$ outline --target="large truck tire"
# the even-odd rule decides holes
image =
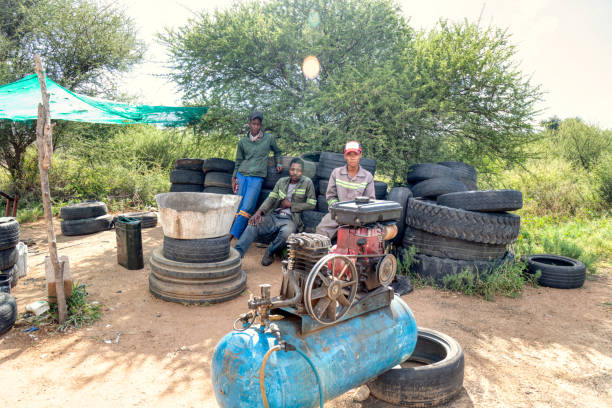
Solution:
[[[434,178],[422,181],[414,185],[411,189],[414,197],[432,198],[433,199],[441,195],[457,192],[463,192],[467,191],[467,187],[459,180],[451,178]]]
[[[158,275],[176,279],[204,281],[205,280],[218,280],[230,277],[236,275],[241,268],[242,262],[239,254],[234,248],[230,249],[230,254],[228,258],[224,260],[216,262],[192,263],[174,261],[164,257],[162,247],[156,247],[153,251],[149,262],[152,270]]]
[[[477,172],[475,168],[467,163],[454,161],[449,161],[445,162],[439,162],[438,164],[448,167],[454,170],[458,174],[461,179],[471,180],[475,182],[477,181]]]
[[[472,211],[487,212],[497,212],[514,211],[522,208],[523,204],[522,192],[509,189],[501,189],[499,190],[485,190],[477,191],[457,192],[441,195],[437,199],[437,203],[444,206]]]
[[[227,188],[232,189],[232,175],[228,173],[218,172],[211,172],[206,173],[204,180],[204,188],[213,187]]]
[[[165,236],[163,242],[163,254],[165,258],[173,261],[191,263],[206,263],[223,261],[229,257],[230,249],[230,234],[221,237],[198,239],[177,239]]]
[[[408,183],[413,184],[426,180],[434,178],[448,178],[459,179],[460,175],[454,170],[448,167],[442,165],[431,163],[422,163],[418,164],[410,165],[406,179]]]
[[[406,212],[406,210],[408,199],[412,197],[412,193],[410,189],[406,187],[393,187],[389,192],[388,196],[388,200],[396,202],[402,206],[402,213],[401,217],[397,222],[398,232],[396,236],[393,241],[397,246],[401,243],[404,236]]]
[[[182,158],[176,160],[175,165],[175,169],[187,170],[198,171],[202,172],[202,167],[203,161],[202,159],[192,158]]]
[[[63,235],[70,236],[87,235],[110,229],[112,224],[112,215],[102,215],[102,216],[90,218],[74,220],[65,220],[61,222],[61,231]]]
[[[170,192],[203,192],[204,188],[205,187],[201,184],[172,184],[170,190]]]
[[[215,172],[221,172],[233,174],[235,162],[231,160],[220,158],[209,158],[203,160],[201,170],[205,173],[214,171]]]
[[[174,184],[203,184],[204,180],[204,174],[202,171],[182,170],[170,170],[170,182]]]
[[[79,203],[66,206],[60,209],[60,217],[64,220],[75,220],[88,218],[92,218],[100,216],[107,214],[108,210],[106,204],[100,201],[87,201]]]

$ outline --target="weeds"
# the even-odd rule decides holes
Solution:
[[[72,290],[72,296],[67,301],[67,317],[66,322],[58,327],[58,330],[62,332],[71,327],[77,329],[85,325],[92,325],[96,320],[100,319],[101,315],[100,310],[102,306],[101,304],[93,304],[87,301],[88,293],[87,293],[85,284],[73,283]],[[57,304],[55,303],[50,306],[49,315],[52,320],[52,323],[58,323],[58,315]]]

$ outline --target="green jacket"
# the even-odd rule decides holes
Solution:
[[[262,138],[255,142],[252,142],[248,134],[240,140],[237,147],[235,165],[233,176],[235,178],[238,171],[244,176],[259,177],[265,178],[267,174],[267,167],[269,152],[274,151],[275,162],[277,166],[281,164],[281,151],[277,144],[273,136],[264,132]]]
[[[291,198],[291,215],[298,232],[302,232],[304,227],[301,215],[301,211],[313,210],[317,203],[314,186],[310,178],[303,176],[298,180]],[[275,185],[273,190],[258,209],[265,215],[279,207],[281,201],[285,199],[290,181],[290,177],[282,177]]]

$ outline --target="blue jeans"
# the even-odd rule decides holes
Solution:
[[[240,254],[242,258],[250,246],[256,239],[261,238],[265,240],[272,240],[268,247],[267,252],[270,255],[274,254],[277,250],[284,246],[289,235],[296,232],[296,227],[291,218],[281,217],[275,214],[262,216],[262,222],[254,226],[249,224],[234,247]]]
[[[238,209],[234,222],[230,231],[231,235],[237,238],[240,238],[248,223],[249,218],[254,214],[263,182],[263,178],[259,177],[243,176],[239,171],[236,176],[238,181],[238,188],[237,195],[243,196]]]

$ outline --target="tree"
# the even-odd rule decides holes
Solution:
[[[238,132],[249,110],[258,106],[266,115],[265,124],[278,134],[282,144],[291,152],[306,148],[339,150],[348,139],[359,139],[364,146],[366,155],[378,160],[377,168],[397,181],[402,180],[410,163],[427,160],[462,159],[486,168],[499,161],[520,162],[530,155],[525,146],[533,137],[534,105],[542,94],[520,71],[514,61],[515,49],[505,31],[470,23],[450,24],[442,21],[431,31],[414,33],[393,2],[382,0],[296,0],[272,0],[266,3],[243,2],[226,11],[217,11],[212,15],[204,13],[181,29],[166,32],[161,38],[168,48],[174,67],[172,76],[188,98],[218,109],[218,115],[210,125],[223,125],[230,134]],[[322,72],[316,80],[305,80],[299,65],[308,54],[318,56]]]
[[[598,163],[599,157],[604,153],[612,151],[612,130],[603,130],[596,126],[586,124],[580,118],[564,119],[552,133],[554,144],[560,151],[561,155],[563,156],[575,166],[582,167],[587,170],[592,170],[594,166]]]
[[[131,19],[122,11],[114,6],[101,4],[87,0],[0,0],[0,21],[2,25],[0,32],[0,83],[9,83],[33,72],[34,54],[40,54],[43,58],[47,76],[61,85],[77,92],[99,96],[112,97],[116,91],[116,77],[142,59],[144,47],[142,42],[138,40]],[[2,121],[0,125],[0,162],[10,173],[17,191],[21,188],[22,176],[21,165],[26,149],[37,138],[33,124]],[[70,125],[60,124],[53,130],[56,138]]]

